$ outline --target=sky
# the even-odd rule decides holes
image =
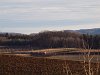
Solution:
[[[24,33],[26,34],[35,33],[46,30],[70,30],[87,29],[96,28],[100,28],[100,0],[0,0],[0,32],[9,32]]]

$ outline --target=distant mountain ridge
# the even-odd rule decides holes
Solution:
[[[90,34],[95,35],[96,34],[100,34],[100,28],[95,28],[93,29],[85,29],[75,30],[75,31],[80,33],[83,34]]]
[[[86,29],[74,30],[63,30],[66,32],[73,32],[81,34],[86,34],[95,35],[99,35],[100,33],[100,28],[95,28],[91,29]]]
[[[86,29],[74,30],[64,30],[64,32],[73,32],[81,34],[85,34],[96,35],[97,34],[98,35],[99,34],[100,36],[100,28],[95,28],[91,29]],[[18,35],[27,35],[29,34],[16,33],[4,32],[0,32],[0,35],[4,34],[5,35],[6,34],[15,36]],[[39,33],[31,33],[28,35],[33,36],[34,36]]]

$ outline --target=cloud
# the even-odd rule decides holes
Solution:
[[[29,13],[31,13],[29,12],[33,9],[27,8],[14,8],[6,9],[8,8],[4,9],[1,9],[0,14],[4,14],[9,15],[16,14]]]
[[[95,27],[99,27],[100,15],[100,9],[99,11],[100,5],[100,0],[0,0],[0,27],[5,27],[3,28],[10,27],[8,28],[12,27],[11,31],[12,29],[12,32],[14,27],[21,28],[22,28],[23,31],[26,29],[22,27],[34,27],[32,28],[36,31],[40,31],[39,30],[42,26],[46,27],[45,26],[51,27],[50,29],[57,29],[56,26],[61,27],[62,29],[67,26],[68,26],[73,29],[73,27],[71,26],[79,25],[78,27],[82,28],[82,26],[87,25],[91,28],[97,26]],[[95,25],[95,26],[91,26],[91,25]],[[28,29],[25,30],[29,31]],[[18,31],[17,28],[16,31]],[[37,27],[38,25],[38,29]],[[88,26],[84,26],[86,27]],[[9,32],[9,29],[8,30]]]
[[[0,2],[7,2],[9,3],[14,2],[12,3],[16,2],[15,3],[19,2],[17,3],[28,2],[32,2],[32,0],[0,0]]]
[[[59,26],[68,26],[73,25],[73,26],[77,25],[81,25],[88,24],[86,25],[91,24],[95,24],[100,23],[100,21],[96,19],[92,19],[88,18],[90,19],[86,19],[74,20],[68,20],[70,19],[66,20],[34,20],[36,21],[30,20],[12,20],[8,19],[10,20],[7,20],[3,19],[5,20],[1,19],[0,22],[0,26],[6,28],[4,27],[11,28],[11,27],[14,28],[16,27],[17,28],[30,27],[34,28],[38,27],[39,28],[43,26],[46,27],[44,26],[48,27],[51,26],[53,27],[56,26],[54,27]]]
[[[99,9],[100,7],[100,3],[99,5],[100,1],[98,0],[72,0],[68,1],[66,0],[60,1],[62,0],[41,0],[43,1],[39,0],[2,0],[0,3],[4,5],[1,5],[0,10],[0,15],[2,15],[4,16],[0,18],[13,19],[19,19],[34,20],[48,20],[46,19],[51,20],[57,20],[72,19],[72,20],[75,19],[80,19],[95,18],[100,18],[100,13],[99,15],[100,11]]]

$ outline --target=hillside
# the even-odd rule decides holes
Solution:
[[[70,31],[66,30],[68,31],[48,31],[42,32],[32,35],[13,35],[12,33],[12,35],[8,33],[4,34],[0,34],[0,49],[1,47],[4,48],[10,48],[10,51],[12,47],[14,49],[18,48],[17,49],[19,48],[24,49],[22,48],[27,49],[39,49],[54,48],[81,48],[85,47],[83,45],[83,41],[85,42],[85,46],[88,47],[88,44],[90,47],[92,43],[93,44],[92,48],[95,49],[99,49],[100,47],[100,42],[99,44],[100,40],[100,35],[94,35],[90,36],[92,35],[87,35],[79,34],[79,32]],[[87,41],[88,39],[88,43]]]

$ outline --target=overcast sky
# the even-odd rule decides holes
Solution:
[[[100,28],[100,0],[0,0],[0,32],[11,32],[24,33],[28,33],[26,34],[38,32],[45,30],[62,30],[73,29],[71,30],[90,28]]]

